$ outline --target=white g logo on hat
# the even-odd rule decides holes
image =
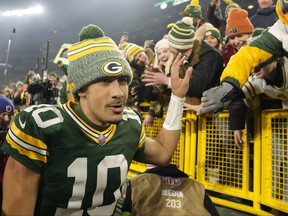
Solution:
[[[102,71],[106,74],[112,75],[116,75],[121,74],[124,70],[124,65],[119,61],[114,60],[110,60],[106,62],[105,62],[102,67]]]

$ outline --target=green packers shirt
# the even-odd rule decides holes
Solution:
[[[120,186],[125,180],[129,166],[135,154],[144,150],[145,132],[140,116],[130,109],[125,108],[122,121],[117,124],[112,124],[103,129],[90,122],[81,110],[79,105],[71,102],[69,102],[60,107],[49,105],[30,106],[18,114],[7,135],[3,148],[9,155],[34,172],[42,176],[34,215],[112,215],[116,205],[117,200],[120,196]]]

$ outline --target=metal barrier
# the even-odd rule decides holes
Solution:
[[[267,110],[262,112],[262,137],[262,171],[262,193],[260,197],[262,203],[266,205],[288,213],[288,145],[287,141],[288,127],[288,111],[282,110]]]
[[[243,138],[245,142],[245,148],[239,151],[234,142],[233,131],[229,130],[228,121],[229,116],[228,112],[223,112],[216,119],[211,115],[202,116],[198,118],[191,112],[185,112],[183,116],[183,126],[181,131],[180,140],[173,156],[172,163],[175,164],[192,178],[202,183],[209,192],[214,203],[238,210],[258,215],[274,215],[264,210],[270,207],[288,213],[288,154],[287,135],[288,111],[280,110],[272,110],[262,111],[258,110],[249,114],[246,120],[246,128],[243,132]],[[146,133],[148,137],[155,138],[162,127],[164,118],[156,118],[152,127],[146,127]],[[146,170],[146,165],[133,161],[130,168],[129,177],[132,177]],[[148,114],[143,113],[143,118]]]

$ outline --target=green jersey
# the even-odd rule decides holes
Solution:
[[[145,132],[140,116],[130,109],[125,108],[122,121],[117,124],[112,124],[105,128],[99,128],[88,120],[81,110],[79,105],[69,102],[61,107],[46,105],[30,106],[18,114],[6,137],[7,141],[2,148],[12,157],[34,172],[41,175],[41,183],[36,204],[35,215],[112,215],[116,205],[117,200],[120,196],[120,187],[125,181],[129,166],[136,153],[140,153],[144,150]]]

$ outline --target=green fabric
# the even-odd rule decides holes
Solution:
[[[104,33],[102,29],[95,25],[92,24],[88,24],[90,25],[83,27],[79,34],[79,41],[82,41],[87,39],[96,38],[104,37]]]
[[[127,109],[124,110],[123,119],[119,124],[113,126],[114,129],[102,131],[107,136],[109,132],[109,138],[105,144],[101,145],[91,138],[87,136],[84,132],[89,133],[91,137],[97,137],[102,132],[84,117],[79,105],[75,107],[74,113],[65,105],[61,108],[57,106],[47,105],[28,107],[28,108],[17,115],[14,122],[18,130],[12,131],[15,135],[9,136],[8,143],[4,143],[3,148],[10,156],[14,158],[30,170],[41,175],[42,179],[39,191],[35,215],[56,215],[70,215],[72,211],[70,206],[70,211],[66,208],[73,203],[75,215],[112,215],[117,201],[120,197],[120,193],[119,189],[122,182],[126,181],[126,175],[130,164],[136,153],[141,152],[143,147],[138,147],[141,137],[142,127],[140,117],[134,111]],[[101,199],[92,205],[92,201],[96,197],[104,197]],[[109,209],[109,213],[103,211],[101,207],[103,204]],[[36,140],[40,140],[45,143],[45,146],[40,146]],[[39,152],[39,159],[34,158],[35,152]],[[18,152],[25,147],[26,152]],[[88,124],[92,130],[81,122]],[[47,161],[39,160],[47,157]],[[82,192],[76,193],[76,188]],[[30,139],[24,139],[29,135]]]
[[[122,212],[121,216],[132,216],[132,213],[127,211],[123,212]]]
[[[259,69],[268,64],[272,62],[278,58],[284,56],[288,56],[288,52],[283,48],[283,46],[282,42],[278,40],[275,36],[266,30],[264,30],[261,35],[261,40],[256,38],[256,39],[251,41],[249,44],[249,46],[254,47],[256,47],[265,51],[272,54],[272,57],[256,67],[255,70],[255,71],[259,71]]]

